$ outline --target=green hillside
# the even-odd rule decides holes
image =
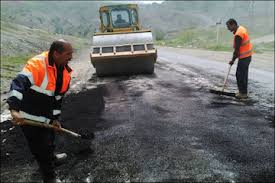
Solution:
[[[210,28],[216,25],[216,22],[221,22],[225,27],[225,21],[230,18],[235,18],[239,23],[248,27],[250,31],[259,32],[266,34],[274,33],[274,1],[165,1],[160,4],[139,4],[141,24],[145,28],[151,28],[155,34],[163,34],[163,37],[170,38],[180,32],[193,28]],[[105,5],[123,3],[123,1],[118,2],[112,1],[1,1],[1,21],[10,22],[26,26],[32,28],[36,28],[44,30],[48,32],[91,38],[94,32],[99,26],[99,17],[98,10],[100,6]]]
[[[233,34],[224,27],[220,27],[218,32],[217,26],[213,26],[205,28],[191,28],[177,34],[173,36],[173,38],[157,40],[157,44],[165,46],[179,47],[196,49],[196,48],[212,50],[221,51],[232,51],[233,39]],[[263,42],[258,43],[254,45],[254,52],[261,53],[266,51],[270,52],[274,52],[274,39],[273,41]],[[262,32],[258,32],[252,31],[250,34],[253,43],[253,39],[260,38],[266,34]]]
[[[98,24],[97,18],[99,3],[95,2],[87,1],[78,1],[80,2],[72,1],[9,1],[1,1],[1,20],[27,26],[28,27],[41,29],[50,32],[61,34],[73,35],[85,37],[91,35],[96,27],[97,22]]]

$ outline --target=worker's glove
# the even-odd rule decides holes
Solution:
[[[24,120],[21,116],[19,112],[15,110],[11,110],[10,112],[13,119],[10,121],[15,125],[23,125],[24,124]]]
[[[230,62],[229,60],[229,65],[233,65],[234,63],[234,61],[232,59]]]
[[[61,123],[59,121],[55,120],[53,120],[52,124],[55,128],[54,129],[57,133],[61,127]]]

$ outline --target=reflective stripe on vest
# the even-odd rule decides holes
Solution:
[[[21,116],[26,119],[28,119],[36,121],[45,123],[49,124],[49,123],[51,120],[47,118],[42,116],[38,116],[27,113],[23,111],[19,111]]]
[[[50,96],[54,96],[54,91],[42,89],[42,88],[35,85],[34,85],[30,87],[31,89],[39,93],[40,93]]]
[[[61,110],[53,110],[53,115],[57,115],[61,114]]]
[[[42,56],[44,57],[43,60],[44,65],[45,69],[45,73],[43,81],[40,87],[43,89],[46,89],[48,84],[48,71],[46,61],[46,57]]]
[[[250,50],[242,53],[240,53],[239,57],[240,57],[253,52],[253,50]]]
[[[24,99],[23,98],[23,94],[16,90],[12,90],[11,92],[10,90],[9,97],[15,96],[13,97],[15,97],[20,100]]]
[[[46,57],[45,56],[40,54],[41,55],[37,55],[34,57],[32,58],[35,59],[44,60]]]
[[[61,95],[57,95],[56,97],[55,95],[55,99],[58,100],[62,99],[62,96]]]
[[[242,56],[248,55],[246,57],[252,56],[251,55],[253,51],[254,50],[250,50],[245,52],[244,52],[239,55],[239,58],[246,58]]]
[[[21,71],[19,74],[26,76],[29,80],[32,86],[34,84],[34,80],[33,76],[31,72]]]
[[[250,43],[250,40],[248,40],[244,42],[240,45],[242,46],[246,45]]]

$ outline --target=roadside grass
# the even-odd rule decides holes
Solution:
[[[34,29],[24,26],[17,24],[1,21],[1,94],[8,92],[10,83],[11,81],[22,68],[28,59],[49,49],[51,42],[57,39],[64,39],[72,43],[74,50],[74,56],[79,54],[82,49],[89,47],[89,40],[72,36],[50,33],[46,31],[38,29]]]
[[[12,79],[16,76],[18,72],[20,72],[27,60],[33,56],[31,55],[18,55],[16,56],[1,56],[1,93],[5,93],[8,92],[9,86]]]
[[[273,42],[263,43],[254,45],[254,48],[255,52],[260,53],[269,52],[273,52],[274,54],[274,40]]]
[[[0,87],[1,89],[1,93],[5,93],[8,92],[10,83],[12,79],[16,76],[18,72],[20,72],[25,64],[26,64],[27,60],[38,54],[42,53],[41,52],[33,51],[26,53],[17,53],[17,55],[13,56],[5,55],[1,55],[1,73],[0,71],[1,81]],[[74,42],[74,57],[78,57],[76,56],[80,54],[81,49],[88,46],[86,42],[86,41],[79,40],[78,42]],[[45,51],[47,50],[46,48]]]
[[[169,39],[165,39],[158,41],[157,40],[157,44],[167,46],[175,47],[192,48],[197,48],[211,50],[224,51],[228,51],[232,50],[232,46],[229,44],[231,40],[232,35],[227,35],[225,29],[220,28],[219,33],[218,40],[217,37],[217,32],[216,28],[213,26],[209,28],[191,28],[184,31],[178,34],[173,38]]]
[[[84,47],[88,47],[89,43],[89,39],[81,38],[68,35],[56,34],[48,32],[44,30],[30,28],[22,25],[1,21],[1,55],[9,56],[20,55],[28,55],[33,53],[37,54],[48,49],[52,41],[59,39],[64,39],[72,43],[75,52],[77,52]]]

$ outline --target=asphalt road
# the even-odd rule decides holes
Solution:
[[[225,73],[227,69],[227,64],[199,58],[170,50],[160,48],[154,75],[145,75],[99,78],[94,75],[88,60],[88,55],[78,60],[75,64],[78,68],[73,81],[71,92],[66,96],[62,111],[62,118],[66,127],[75,130],[85,129],[95,132],[96,138],[92,141],[80,140],[64,135],[57,135],[57,150],[68,153],[68,161],[57,168],[59,178],[64,182],[77,181],[91,182],[96,181],[107,182],[181,182],[186,181],[253,182],[274,182],[274,78],[271,73],[258,70],[251,70],[251,79],[249,85],[251,99],[244,101],[239,101],[229,97],[218,96],[208,92],[215,85],[221,85]],[[1,127],[1,182],[29,181],[40,179],[35,173],[37,166],[27,148],[22,134],[18,128],[14,128],[7,122],[2,122]],[[233,67],[229,80],[229,90],[236,90]]]

